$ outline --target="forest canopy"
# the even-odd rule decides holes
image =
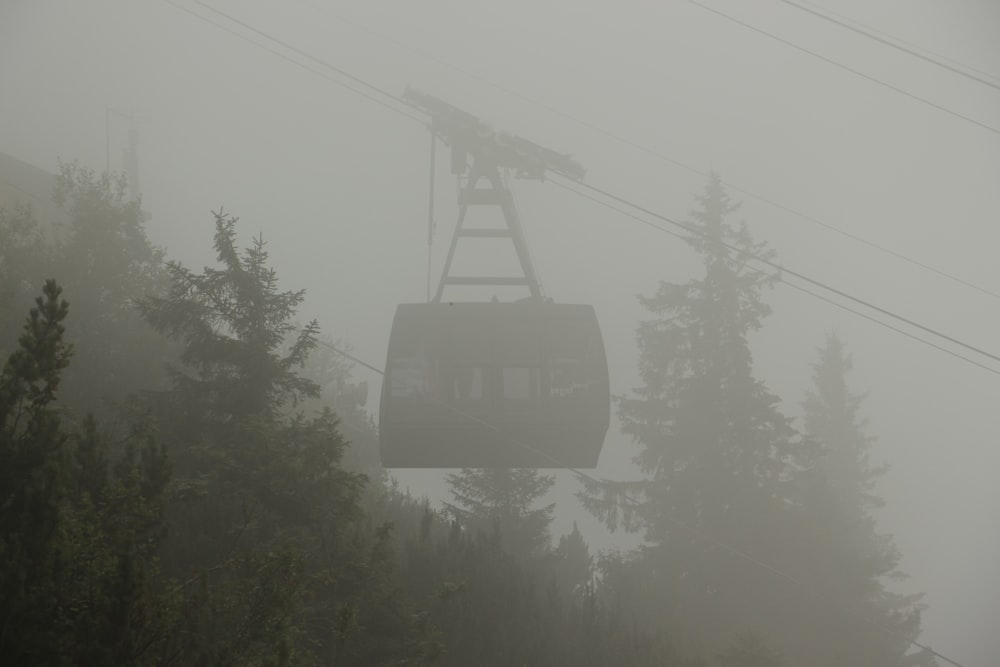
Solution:
[[[0,628],[0,653],[8,664],[233,665],[843,665],[880,667],[899,663],[920,631],[921,599],[892,592],[901,555],[873,519],[882,468],[869,462],[876,439],[865,429],[863,395],[851,389],[848,345],[833,333],[821,343],[803,408],[802,427],[754,371],[749,334],[765,325],[773,274],[748,269],[727,247],[767,254],[745,224],[732,222],[736,208],[717,175],[710,178],[691,215],[702,271],[685,283],[661,283],[640,300],[649,317],[636,326],[641,385],[615,401],[623,432],[637,444],[636,478],[618,483],[579,478],[583,507],[612,527],[636,532],[644,543],[634,551],[594,553],[577,526],[566,535],[552,535],[551,477],[536,470],[464,469],[448,476],[453,501],[440,508],[400,490],[378,462],[375,421],[352,397],[352,366],[333,352],[318,323],[297,320],[305,290],[282,290],[264,238],[243,241],[239,220],[221,210],[213,215],[215,263],[197,272],[171,259],[147,238],[141,202],[128,198],[123,180],[63,164],[54,195],[70,216],[65,228],[54,234],[26,208],[0,208]]]

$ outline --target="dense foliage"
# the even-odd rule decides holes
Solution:
[[[216,264],[199,272],[167,260],[146,238],[140,202],[127,200],[123,182],[67,164],[55,192],[71,220],[62,230],[41,226],[26,209],[0,211],[0,475],[0,656],[11,665],[720,665],[769,667],[786,664],[887,665],[900,657],[919,628],[917,600],[892,595],[885,580],[897,574],[898,554],[871,517],[879,468],[871,465],[859,398],[846,388],[849,359],[836,337],[826,342],[807,401],[804,436],[753,371],[748,337],[769,313],[760,292],[775,280],[720,244],[763,254],[744,227],[727,223],[733,207],[717,178],[710,180],[692,224],[706,274],[683,285],[665,284],[642,301],[652,316],[638,330],[642,387],[618,401],[623,428],[638,442],[642,478],[617,486],[589,484],[586,506],[611,522],[642,532],[647,544],[633,552],[592,554],[580,530],[552,536],[551,477],[532,470],[463,470],[449,476],[454,501],[439,510],[399,490],[378,464],[374,423],[363,407],[367,392],[315,323],[296,323],[304,292],[282,290],[261,237],[240,249],[237,220],[221,211],[214,216]],[[798,585],[761,570],[761,562],[795,575]],[[873,631],[872,619],[893,632]]]
[[[770,312],[761,294],[777,277],[754,266],[753,257],[772,257],[766,246],[753,240],[745,223],[736,225],[728,219],[737,208],[713,174],[692,215],[690,243],[703,259],[704,275],[682,284],[662,283],[654,295],[639,298],[652,317],[639,325],[637,336],[642,385],[617,402],[623,429],[640,447],[635,460],[644,476],[631,482],[615,484],[588,483],[583,499],[589,508],[613,527],[619,523],[643,532],[648,544],[627,559],[607,559],[603,583],[615,596],[636,606],[650,628],[668,628],[685,650],[718,654],[725,664],[778,664],[782,654],[793,664],[814,664],[820,655],[827,665],[884,665],[900,658],[919,628],[910,600],[890,597],[882,588],[897,563],[890,545],[872,531],[872,518],[865,513],[872,472],[863,459],[866,442],[852,411],[857,407],[842,390],[838,406],[827,386],[843,380],[828,359],[818,376],[819,394],[810,396],[806,436],[779,409],[780,400],[754,375],[749,338]]]

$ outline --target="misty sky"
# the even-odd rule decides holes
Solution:
[[[285,2],[212,0],[212,6],[396,95],[410,84],[558,151],[573,153],[588,170],[586,181],[678,219],[687,216],[710,168],[730,184],[994,292],[1000,292],[1000,90],[963,78],[778,2],[705,1],[723,12],[997,130],[991,131],[831,65],[683,0],[608,2],[290,0]],[[212,211],[221,205],[242,219],[241,238],[263,233],[284,286],[309,289],[302,319],[318,317],[327,334],[349,341],[359,357],[381,366],[395,304],[425,299],[428,136],[425,127],[165,2],[4,0],[0,2],[0,151],[55,172],[57,157],[104,169],[106,146],[118,170],[129,127],[140,130],[140,175],[152,238],[189,266],[211,262]],[[824,333],[836,329],[854,355],[853,388],[866,393],[870,432],[878,437],[874,458],[892,465],[880,488],[887,502],[880,525],[894,535],[910,578],[900,589],[927,592],[923,641],[966,665],[994,665],[1000,652],[1000,484],[1000,377],[796,290],[781,285],[765,296],[775,312],[752,342],[758,371],[796,418]],[[543,287],[556,301],[594,303],[605,334],[613,392],[623,394],[638,384],[634,330],[642,314],[634,295],[654,291],[659,280],[682,281],[698,275],[698,258],[683,243],[547,183],[516,183],[518,201]],[[1000,299],[892,257],[732,188],[753,233],[773,246],[784,265],[989,351],[1000,354]],[[825,0],[847,18],[1000,78],[1000,4],[990,0]],[[434,269],[439,270],[456,211],[453,182],[439,161]],[[189,0],[176,3],[333,78],[345,78]],[[619,478],[628,475],[632,447],[612,429],[597,474]],[[569,476],[560,476],[557,531],[580,517]],[[400,475],[415,493],[442,497],[441,473]],[[674,164],[608,137],[612,133],[668,157]],[[377,404],[377,378],[356,372],[374,385],[369,406]],[[1000,372],[1000,364],[962,352]],[[603,129],[597,132],[552,108]],[[602,548],[613,543],[591,530]]]

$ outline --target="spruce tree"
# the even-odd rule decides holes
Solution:
[[[681,284],[662,282],[654,295],[639,298],[652,317],[638,325],[640,387],[617,401],[623,430],[640,446],[635,460],[645,476],[617,487],[589,484],[584,504],[613,525],[620,519],[642,531],[649,544],[630,565],[643,568],[639,605],[654,623],[663,623],[693,650],[718,649],[745,629],[763,629],[763,619],[774,613],[774,579],[740,554],[763,560],[778,560],[787,533],[785,517],[795,471],[808,465],[809,450],[778,406],[779,399],[754,374],[748,337],[771,311],[760,296],[777,279],[773,274],[752,268],[750,256],[772,256],[764,244],[754,242],[745,224],[734,225],[728,218],[738,207],[729,199],[718,176],[712,175],[692,214],[690,244],[702,257],[704,275]]]
[[[236,219],[221,212],[215,214],[215,244],[219,265],[196,273],[174,262],[168,265],[171,285],[167,295],[143,300],[140,310],[154,328],[182,343],[181,363],[171,368],[173,387],[152,402],[161,426],[176,451],[179,501],[173,508],[177,537],[168,541],[164,564],[174,576],[183,578],[190,613],[176,636],[184,638],[176,649],[190,664],[303,664],[316,661],[332,662],[358,630],[354,623],[360,583],[370,577],[371,558],[357,551],[358,498],[364,479],[339,467],[346,444],[329,409],[309,418],[290,409],[301,399],[317,397],[319,386],[298,374],[316,343],[319,327],[314,321],[295,334],[294,316],[305,292],[280,290],[262,238],[241,252],[236,245]]]
[[[9,356],[0,373],[0,556],[0,653],[16,664],[60,664],[60,633],[52,622],[57,615],[61,580],[57,574],[61,560],[58,550],[61,512],[65,491],[62,461],[66,438],[54,405],[63,369],[69,364],[72,349],[65,343],[63,322],[68,314],[68,303],[61,298],[61,288],[53,281],[48,281],[24,325],[19,348]]]
[[[864,395],[851,393],[846,377],[852,368],[852,360],[838,336],[829,334],[814,366],[813,385],[803,402],[805,431],[823,447],[815,467],[800,478],[803,491],[801,509],[802,558],[811,564],[811,577],[822,583],[823,601],[816,613],[826,619],[829,635],[815,640],[839,664],[870,667],[898,662],[910,647],[905,638],[916,638],[920,629],[920,595],[901,595],[888,589],[891,582],[904,578],[898,569],[900,555],[890,536],[880,533],[873,512],[885,503],[876,493],[876,483],[887,467],[871,463],[870,455],[875,439],[866,433],[866,421],[862,415]]]
[[[558,545],[553,551],[556,580],[564,593],[569,596],[578,599],[592,592],[593,580],[593,558],[590,553],[589,547],[579,530],[578,525],[574,522],[572,531],[560,537]]]
[[[875,492],[876,482],[888,470],[886,465],[876,466],[870,462],[870,452],[875,439],[864,432],[867,422],[860,414],[865,395],[851,393],[847,384],[847,374],[852,370],[853,362],[839,337],[829,333],[824,346],[819,351],[819,359],[813,366],[813,388],[809,390],[803,403],[805,432],[820,443],[824,449],[817,464],[841,504],[857,517],[869,516],[872,511],[883,506],[884,502]]]
[[[87,418],[82,429],[72,437],[61,420],[55,403],[62,373],[69,363],[71,349],[64,341],[64,323],[70,309],[55,281],[47,281],[25,325],[18,350],[11,354],[0,373],[0,528],[0,652],[6,664],[106,664],[129,665],[159,664],[158,656],[165,643],[167,620],[174,610],[156,568],[156,553],[164,532],[163,497],[170,473],[164,450],[139,424],[120,455],[114,452],[93,418]]]
[[[473,531],[497,535],[506,550],[521,557],[533,557],[548,551],[550,537],[547,529],[552,520],[553,504],[536,507],[537,502],[551,489],[555,478],[532,469],[486,468],[482,469],[465,469],[447,476],[454,502],[446,504],[447,508],[462,525]]]

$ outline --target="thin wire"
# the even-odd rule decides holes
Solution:
[[[730,21],[816,58],[841,69],[896,92],[911,99],[968,122],[996,134],[1000,134],[1000,129],[974,119],[891,84],[801,46],[790,41],[745,22],[719,10],[703,4],[695,0],[688,0],[689,3],[726,19]]]
[[[357,94],[398,114],[425,125],[425,120],[409,113],[400,108],[394,107],[373,96],[327,74],[309,66],[289,56],[252,39],[246,35],[234,30],[227,26],[198,13],[171,0],[162,0],[167,4],[192,16],[202,21],[212,25],[232,35],[307,71],[319,76],[332,83]],[[340,71],[331,65],[327,65],[334,71]],[[197,0],[193,0],[199,4],[204,4]],[[319,62],[323,61],[313,58]]]
[[[452,405],[440,399],[432,397],[431,401],[451,411],[459,416],[479,424],[502,435],[507,441],[517,447],[553,463],[555,468],[566,469],[579,477],[599,486],[607,488],[617,485],[622,486],[621,482],[596,477],[582,470],[566,465],[557,458],[508,435],[498,426]],[[818,590],[793,576],[711,535],[667,514],[665,518],[670,523],[700,540],[707,542],[778,577],[811,594],[817,594]],[[882,631],[888,635],[908,643],[948,662],[956,667],[963,667],[960,663],[901,633],[842,605],[836,604],[840,609],[861,622]],[[386,372],[345,351],[325,341],[317,340],[316,342],[384,377]],[[643,505],[625,491],[616,491],[616,495],[636,509],[642,509]]]
[[[832,287],[826,284],[767,260],[753,255],[744,250],[732,246],[721,241],[716,241],[722,245],[736,252],[749,257],[778,270],[786,273],[842,297],[852,301],[916,328],[994,360],[1000,361],[1000,357],[931,328],[918,323],[879,306]],[[640,211],[650,216],[664,221],[681,228],[690,233],[699,233],[684,224],[645,208],[629,200],[580,181],[578,185],[597,193],[603,196]],[[385,96],[395,98],[389,93],[353,75],[347,74],[352,79],[362,83],[367,87]],[[165,0],[169,4],[189,12],[195,16],[204,19],[225,30],[232,32],[227,28],[197,14],[176,5],[170,0]],[[324,64],[338,72],[343,71],[294,47],[288,47],[312,59]],[[396,108],[383,105],[392,110],[424,124],[424,121]],[[279,40],[275,39],[251,26],[246,27],[276,42],[283,43]],[[375,100],[368,95],[352,87],[344,85],[349,89],[381,104],[380,100]],[[201,0],[194,0],[200,4],[205,5]],[[237,20],[242,25],[248,25]],[[233,33],[239,37],[239,33]],[[296,61],[290,61],[302,65]],[[217,12],[224,16],[228,15]]]
[[[747,258],[755,260],[770,267],[793,276],[803,281],[882,314],[886,316],[1000,363],[1000,356],[977,347],[880,306],[815,279],[720,240],[712,238],[708,235],[685,224],[644,207],[626,198],[621,197],[592,185],[581,182],[574,182],[578,186],[584,188],[657,219],[661,220],[707,240],[727,248]]]
[[[779,2],[815,16],[821,19],[837,25],[890,47],[913,56],[944,69],[1000,91],[1000,85],[974,75],[956,67],[952,66],[879,36],[806,6],[790,0],[776,0]]]
[[[812,7],[817,11],[821,10],[831,16],[835,16],[843,20],[882,36],[892,42],[891,46],[898,44],[904,44],[909,47],[948,61],[967,71],[975,72],[993,80],[986,85],[990,85],[1000,81],[1000,77],[991,73],[932,50],[901,38],[865,24],[857,20],[816,4],[807,2],[802,4]],[[924,57],[919,54],[913,54],[919,57]],[[856,29],[851,26],[851,30]]]
[[[230,15],[206,3],[202,0],[192,0],[197,4],[265,38],[270,40],[295,53],[327,68],[353,81],[394,102],[399,103],[397,96],[323,60],[276,37]],[[412,115],[399,108],[379,102],[388,108],[419,122],[424,123],[422,118]]]
[[[675,159],[646,145],[638,143],[578,117],[490,80],[474,72],[439,58],[428,52],[388,36],[360,23],[304,0],[299,0],[320,12],[357,28],[408,51],[462,74],[483,84],[575,123],[605,137],[658,159],[704,177],[710,176],[708,172]],[[850,239],[942,277],[1000,300],[1000,293],[976,284],[847,231],[732,182],[723,180],[723,184],[731,189]]]
[[[1000,361],[1000,357],[928,327],[883,308],[818,281],[742,250],[719,241],[723,245],[743,255],[748,255],[752,258],[795,277],[902,322],[994,360]],[[579,181],[578,185],[613,200],[681,228],[688,232],[696,233],[687,226],[660,214],[654,212],[624,198]],[[369,88],[385,96],[395,98],[389,93],[353,75],[347,74],[353,80],[359,81]],[[174,6],[190,13],[238,36],[244,37],[208,19],[175,4],[169,0],[163,0]],[[339,72],[343,71],[294,47],[288,47]],[[382,103],[361,91],[337,81],[335,82],[382,105]],[[410,115],[403,111],[383,104],[387,108],[424,124],[423,120]],[[275,39],[251,26],[246,27],[280,43],[283,43]],[[200,4],[205,5],[201,0],[194,0]],[[291,62],[302,65],[296,61],[290,60]],[[248,25],[241,22],[235,21],[243,25]],[[287,60],[287,56],[281,55]],[[224,16],[228,15],[217,12]]]
[[[775,278],[783,284],[843,310],[868,320],[878,325],[903,335],[989,372],[1000,375],[1000,371],[933,342],[919,337],[910,332],[858,310],[850,307],[790,281],[786,280],[779,274]],[[690,237],[672,231],[638,216],[628,211],[580,191],[564,183],[553,180],[553,184],[618,213],[653,229],[686,242],[690,242]],[[766,273],[761,268],[747,267],[758,273]]]

